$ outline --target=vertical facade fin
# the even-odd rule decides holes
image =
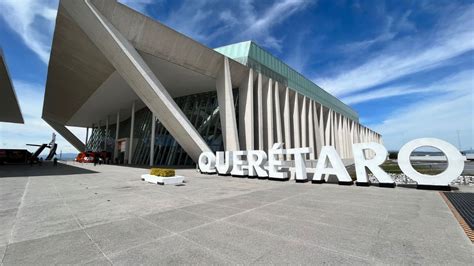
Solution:
[[[262,81],[262,77],[261,73],[258,74],[257,87],[257,124],[258,122],[257,129],[258,143],[258,147],[259,151],[264,149],[263,128],[263,95],[262,88],[263,86]]]
[[[269,150],[273,146],[274,140],[274,131],[273,116],[274,112],[273,109],[274,103],[273,84],[273,80],[270,78],[267,83],[264,95],[265,100],[263,117],[264,123],[263,122],[264,128],[264,149]]]
[[[299,99],[299,95],[296,91],[294,94],[294,98],[292,111],[293,121],[293,140],[294,148],[298,148],[301,147],[300,136],[300,121],[301,117],[300,116]]]
[[[314,120],[315,122],[314,115],[314,105],[312,100],[309,100],[308,105],[309,106],[308,111],[308,132],[309,148],[310,146],[313,150],[309,157],[312,160],[316,159],[315,158],[316,149],[315,144],[315,129]]]
[[[253,102],[254,95],[253,86],[254,82],[253,73],[253,69],[249,69],[248,75],[244,80],[239,90],[239,135],[240,145],[241,149],[246,150],[252,150],[255,148],[254,139],[254,100]]]
[[[276,140],[279,144],[284,142],[283,137],[282,120],[281,111],[280,92],[280,90],[278,82],[275,82],[274,89],[274,96],[275,106],[274,104],[275,112],[275,116],[276,136]]]
[[[224,149],[228,151],[235,151],[240,149],[238,137],[237,126],[234,103],[232,85],[230,69],[229,63],[229,59],[224,56],[224,61],[223,68],[218,75],[216,82],[217,93],[221,123],[222,132],[224,143]]]
[[[284,138],[285,148],[288,149],[293,147],[292,142],[292,134],[291,130],[292,126],[291,119],[291,115],[290,94],[290,90],[287,86],[285,89],[284,97],[283,116],[284,134]],[[286,160],[290,160],[291,155],[286,155]]]

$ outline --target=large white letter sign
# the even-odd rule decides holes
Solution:
[[[379,166],[384,163],[387,157],[387,151],[385,147],[378,143],[372,142],[370,143],[356,143],[352,145],[353,152],[354,156],[354,160],[358,184],[368,184],[368,178],[366,170],[366,167],[371,171],[380,184],[384,184],[392,186],[395,184],[393,179]],[[371,150],[375,152],[375,156],[368,161],[363,152],[367,149]]]
[[[280,171],[283,166],[283,162],[275,157],[277,155],[282,155],[286,154],[286,150],[282,149],[283,144],[281,143],[275,143],[271,149],[269,150],[268,167],[268,174],[269,178],[278,179],[288,179],[288,172],[284,172]]]
[[[261,150],[250,150],[247,155],[248,167],[248,176],[253,177],[258,177],[256,176],[263,178],[268,177],[267,171],[263,168],[263,166],[267,160],[267,156],[265,152]]]
[[[215,166],[216,160],[216,159],[215,155],[211,152],[203,152],[199,157],[198,161],[198,165],[201,172],[204,173],[211,174],[215,174],[216,172]]]
[[[419,138],[411,141],[405,144],[400,150],[398,154],[398,164],[403,173],[418,183],[418,185],[447,186],[449,185],[451,181],[458,177],[462,172],[464,168],[464,156],[451,144],[442,140],[433,138]],[[422,174],[416,171],[411,164],[410,159],[411,152],[416,149],[424,146],[428,146],[436,148],[442,151],[446,156],[448,165],[445,171],[437,175],[428,175]]]
[[[287,150],[287,154],[293,154],[295,159],[294,161],[295,167],[295,180],[298,181],[306,181],[307,179],[307,174],[305,161],[303,157],[304,154],[310,153],[312,152],[312,148],[308,147],[304,147],[302,148],[297,148],[289,149]]]
[[[231,175],[236,176],[247,176],[247,169],[243,169],[243,166],[247,166],[246,161],[242,160],[242,156],[245,156],[247,153],[247,151],[234,151],[233,154],[233,165],[231,173]]]
[[[216,152],[216,167],[218,174],[223,175],[229,175],[232,169],[232,160],[233,158],[232,151],[227,151],[223,152]],[[224,157],[225,154],[225,159]]]
[[[318,159],[313,178],[313,181],[322,181],[322,175],[324,174],[331,175],[335,175],[340,183],[352,183],[352,180],[347,171],[340,157],[337,153],[333,146],[323,146],[321,150],[320,155]],[[327,168],[327,161],[332,166]]]

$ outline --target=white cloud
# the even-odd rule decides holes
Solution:
[[[450,21],[446,21],[441,27],[436,28],[434,36],[425,36],[421,35],[415,38],[396,41],[381,52],[372,56],[369,54],[367,61],[361,65],[351,69],[349,65],[341,67],[339,75],[322,78],[315,82],[330,92],[339,96],[346,96],[356,92],[400,78],[407,75],[434,68],[443,64],[449,60],[457,56],[474,49],[474,31],[472,27],[472,17],[474,17],[474,6],[467,8],[460,14],[452,14],[454,18]]]
[[[387,87],[382,89],[374,90],[367,92],[357,94],[342,98],[341,100],[346,104],[350,105],[377,99],[389,98],[392,97],[412,94],[428,92],[430,90],[417,88],[412,88],[404,86],[398,86],[396,87]]]
[[[228,41],[256,40],[262,46],[278,49],[281,49],[282,39],[275,36],[279,36],[271,31],[273,28],[287,19],[295,13],[302,10],[314,1],[308,0],[291,0],[277,1],[267,5],[263,8],[257,9],[253,0],[235,1],[229,1],[222,7],[222,3],[214,0],[202,0],[185,2],[177,9],[171,12],[164,23],[170,26],[178,31],[191,37],[201,42],[209,43],[226,33],[232,33],[233,38]]]
[[[435,83],[423,85],[401,85],[385,87],[378,89],[365,91],[361,93],[355,94],[342,98],[342,101],[347,104],[355,104],[373,100],[393,97],[413,94],[432,93],[440,94],[455,91],[459,88],[465,88],[470,87],[474,90],[473,78],[474,72],[472,71],[469,70],[460,72],[436,81]]]
[[[147,6],[154,3],[156,1],[150,0],[119,0],[119,2],[128,6],[133,9],[142,13],[147,14]]]
[[[33,0],[0,0],[0,17],[9,27],[13,31],[18,34],[28,48],[38,55],[41,61],[47,64],[49,60],[52,38],[57,11],[58,4],[58,0],[45,0],[41,1]],[[121,2],[142,13],[146,13],[146,7],[154,2],[153,0],[121,0]]]
[[[286,0],[277,2],[259,15],[256,10],[252,8],[252,5],[245,5],[246,10],[245,15],[247,16],[239,17],[243,23],[243,31],[239,36],[243,38],[258,40],[262,46],[270,47],[281,51],[281,44],[282,40],[277,38],[270,33],[272,29],[295,13],[302,10],[309,5],[313,1],[301,0]]]
[[[53,29],[57,10],[58,1],[56,0],[39,1],[33,0],[0,0],[0,16],[10,29],[18,34],[26,46],[39,56],[39,58],[46,64],[48,63]]]
[[[454,75],[431,87],[425,89],[438,92],[412,104],[395,108],[392,113],[379,123],[369,125],[370,128],[382,134],[385,143],[389,149],[398,149],[406,142],[413,139],[423,137],[434,137],[443,139],[457,146],[458,146],[458,132],[461,143],[461,149],[467,149],[474,146],[474,71],[470,70]]]

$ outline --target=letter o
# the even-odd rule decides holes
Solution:
[[[411,141],[405,144],[400,150],[398,154],[398,164],[402,172],[409,177],[422,185],[445,186],[449,185],[451,181],[458,177],[462,172],[464,168],[464,156],[451,144],[442,140],[434,138],[419,138]],[[442,151],[446,157],[448,165],[444,172],[436,175],[430,175],[422,174],[415,170],[411,164],[410,157],[412,151],[423,146],[427,146],[436,148]]]

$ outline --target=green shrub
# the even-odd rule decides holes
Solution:
[[[156,168],[151,168],[150,171],[150,175],[154,175],[158,176],[167,177],[175,176],[175,171],[174,169]]]

